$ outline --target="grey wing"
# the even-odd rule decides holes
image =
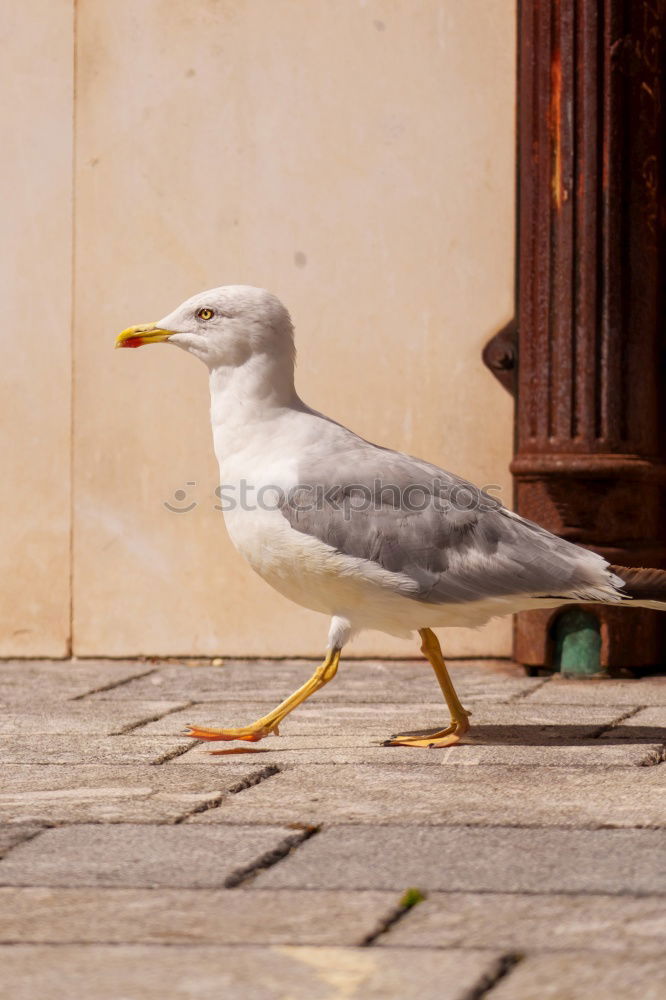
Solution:
[[[298,485],[281,499],[280,511],[295,530],[311,535],[347,556],[369,561],[396,575],[396,586],[415,599],[431,603],[460,603],[514,595],[608,599],[616,590],[603,558],[568,542],[507,510],[497,499],[463,479],[411,456],[378,447],[352,435],[321,457],[305,461]]]

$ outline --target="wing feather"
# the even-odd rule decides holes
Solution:
[[[564,540],[505,508],[499,500],[459,477],[406,454],[380,448],[350,433],[319,457],[310,456],[302,463],[298,485],[281,498],[280,511],[295,530],[311,535],[345,555],[368,561],[414,582],[413,597],[431,604],[472,602],[494,597],[521,596],[574,597],[581,600],[620,600],[616,588],[621,582],[608,571],[606,561],[600,556]]]

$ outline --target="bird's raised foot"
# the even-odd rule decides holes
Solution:
[[[194,725],[188,725],[183,735],[199,740],[210,741],[230,741],[239,740],[247,742],[257,742],[271,734],[279,735],[278,725],[268,726],[260,726],[256,725],[233,729],[216,729],[199,727]]]
[[[384,746],[405,746],[419,748],[443,748],[455,745],[460,742],[461,737],[471,728],[466,715],[453,721],[447,729],[398,734],[383,743]]]

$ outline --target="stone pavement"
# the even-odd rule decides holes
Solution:
[[[666,991],[666,677],[633,681],[574,681],[525,677],[518,667],[502,661],[467,661],[450,665],[463,701],[473,712],[474,729],[462,746],[437,751],[382,747],[381,740],[398,731],[443,725],[447,717],[431,669],[420,662],[345,662],[335,681],[287,719],[280,738],[270,738],[242,755],[216,755],[180,735],[184,724],[241,725],[264,713],[305,680],[313,666],[299,661],[230,661],[222,665],[127,661],[23,662],[0,663],[0,982],[12,1000],[58,1000],[79,996],[102,1000],[206,1000],[236,995],[253,1000],[663,1000]]]

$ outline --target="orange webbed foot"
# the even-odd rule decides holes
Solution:
[[[383,746],[401,746],[432,749],[451,747],[459,743],[463,735],[470,730],[470,725],[466,716],[465,717],[453,720],[451,725],[446,730],[417,733],[409,733],[399,734],[384,742]]]
[[[258,742],[272,733],[278,734],[277,727],[256,726],[233,729],[218,729],[206,728],[193,725],[189,725],[183,735],[197,740],[212,741],[229,741],[240,740],[246,742]]]

